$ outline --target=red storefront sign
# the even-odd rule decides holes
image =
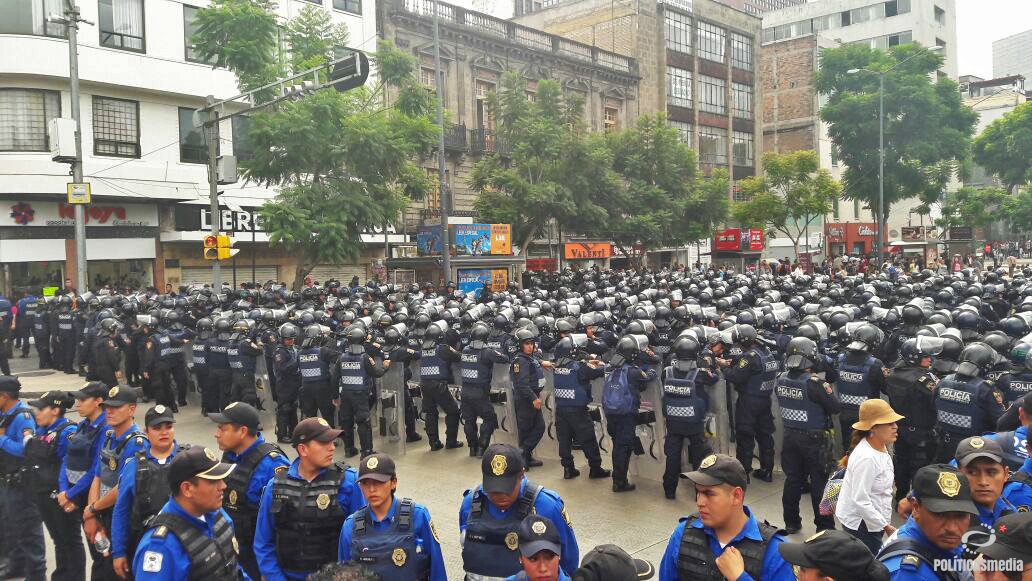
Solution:
[[[870,251],[876,238],[876,225],[872,223],[827,223],[825,229],[826,243],[830,245],[842,245],[847,253],[853,253],[855,247],[862,244],[864,253]]]
[[[737,228],[729,228],[715,235],[713,248],[717,251],[739,251],[741,247],[741,231]]]
[[[554,258],[534,258],[526,260],[526,269],[534,271],[557,271],[558,260]]]
[[[762,251],[764,248],[764,238],[762,229],[754,228],[749,230],[749,251]]]

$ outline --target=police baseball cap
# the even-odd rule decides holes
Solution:
[[[655,573],[653,565],[647,561],[631,557],[628,553],[618,546],[609,544],[597,546],[585,555],[581,563],[581,567],[570,576],[573,581],[630,581],[648,579],[652,578]]]
[[[517,530],[520,554],[524,557],[529,558],[544,550],[550,551],[556,555],[561,555],[561,538],[557,527],[550,519],[532,514],[523,519]]]
[[[303,420],[297,424],[292,434],[292,444],[295,446],[315,440],[324,443],[330,442],[338,438],[342,432],[342,430],[333,429],[326,420],[320,417],[311,417]]]
[[[723,454],[711,454],[700,462],[698,470],[681,474],[681,478],[689,480],[695,484],[706,486],[713,486],[723,484],[728,484],[745,489],[748,483],[746,472],[740,461],[733,457]]]
[[[18,378],[13,376],[5,375],[0,377],[0,392],[7,393],[17,396],[19,393],[22,387]]]
[[[1025,563],[1032,562],[1032,513],[1024,512],[1016,512],[1000,517],[992,527],[995,534],[994,542],[985,544],[975,549],[990,559],[996,560],[1017,559]]]
[[[100,405],[110,407],[120,407],[126,405],[138,403],[138,392],[133,388],[122,385],[110,388],[107,394],[107,398]]]
[[[72,392],[72,396],[77,399],[100,398],[107,398],[109,389],[103,382],[97,381],[92,381],[87,383],[78,391]]]
[[[208,480],[221,480],[228,476],[236,466],[235,464],[221,462],[213,451],[203,446],[192,446],[181,451],[174,456],[168,468],[168,482],[174,495],[177,492],[181,483],[192,478],[200,478]]]
[[[511,445],[497,443],[491,445],[485,450],[482,461],[483,489],[486,493],[512,493],[515,489],[517,484],[522,478],[525,466],[523,456],[519,449]]]
[[[209,413],[208,418],[218,424],[232,424],[247,427],[252,434],[256,433],[261,430],[261,425],[259,413],[254,407],[249,404],[242,402],[232,402],[225,407],[221,413]]]
[[[998,463],[1002,463],[1003,453],[1002,448],[999,443],[992,439],[974,436],[963,439],[958,445],[955,456],[958,463],[961,467],[966,467],[969,463],[978,458],[986,458]]]
[[[393,460],[387,454],[379,453],[375,453],[369,455],[362,459],[359,467],[358,480],[360,482],[364,480],[372,480],[380,482],[388,482],[396,477],[396,466]]]
[[[47,391],[37,399],[28,401],[28,405],[37,409],[42,409],[48,407],[57,407],[64,409],[71,407],[73,400],[71,394],[61,391]]]
[[[970,485],[967,477],[959,472],[957,468],[947,464],[932,464],[919,469],[914,476],[913,485],[914,496],[922,506],[934,513],[955,512],[966,512],[977,516],[978,514],[971,497]]]
[[[783,559],[790,564],[797,566],[818,569],[826,576],[831,577],[838,581],[881,581],[889,579],[889,572],[882,563],[878,561],[867,547],[860,540],[845,532],[834,530],[823,530],[801,542],[784,542],[778,544],[778,549]]]
[[[175,419],[172,410],[161,404],[158,404],[147,410],[145,417],[145,426],[149,428],[165,423],[175,423]]]

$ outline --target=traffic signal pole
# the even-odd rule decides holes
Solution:
[[[219,138],[219,117],[218,110],[213,108],[209,111],[208,150],[208,162],[211,234],[217,238],[219,234],[220,220],[218,193],[217,147]],[[213,290],[217,293],[221,293],[221,269],[220,260],[213,260],[212,265],[212,274]],[[210,95],[207,100],[209,105],[215,100]]]

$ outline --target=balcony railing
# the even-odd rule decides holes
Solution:
[[[444,129],[444,143],[445,149],[458,150],[463,151],[467,149],[467,127],[463,124],[447,124]]]
[[[509,144],[492,130],[488,129],[475,129],[470,131],[471,141],[471,152],[481,154],[496,154],[506,155],[511,153],[511,148]]]

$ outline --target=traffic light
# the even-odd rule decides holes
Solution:
[[[345,92],[364,85],[369,75],[369,63],[368,58],[364,52],[359,51],[355,51],[350,58],[335,63],[329,77],[328,85],[333,85],[336,90],[340,92]]]
[[[235,242],[229,236],[223,235],[207,235],[204,240],[204,258],[208,260],[226,260],[236,255],[240,250],[232,247]]]
[[[204,238],[204,246],[203,255],[206,260],[218,260],[218,237],[214,235],[209,235]]]

